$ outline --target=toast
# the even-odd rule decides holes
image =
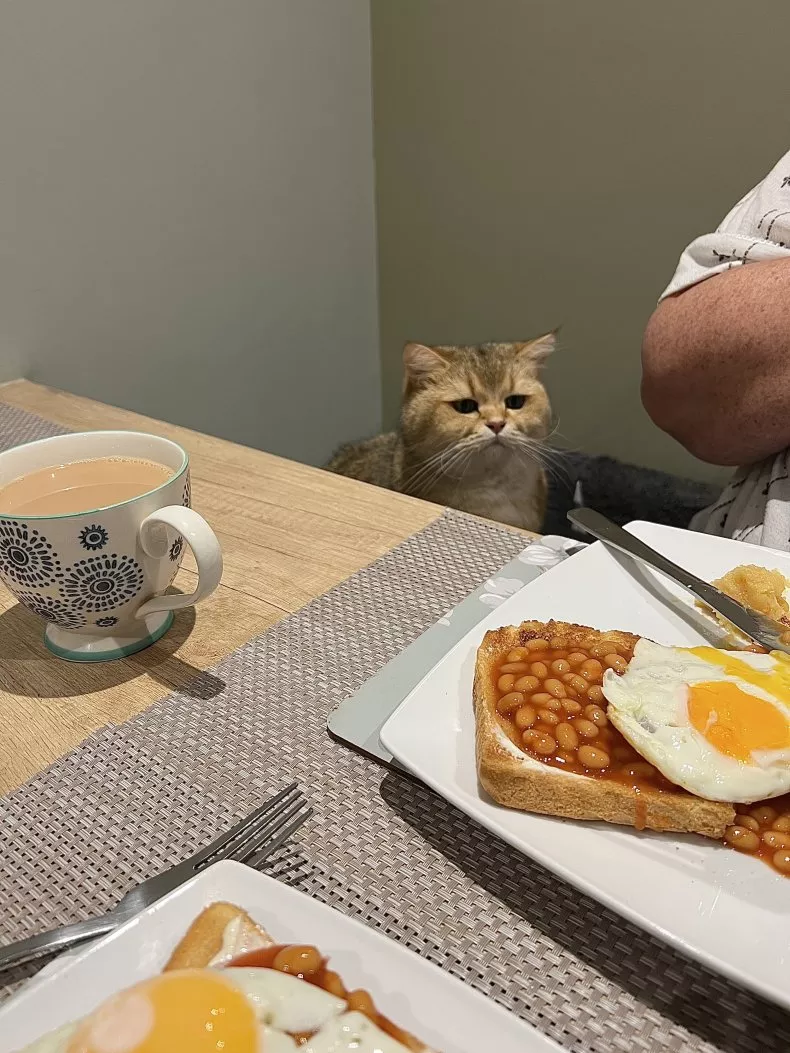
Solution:
[[[244,910],[228,903],[217,902],[204,909],[192,924],[172,953],[164,968],[164,972],[180,969],[200,968],[223,965],[234,958],[253,950],[272,946],[274,942],[267,932],[255,923]]]
[[[585,650],[608,641],[630,652],[638,640],[633,634],[615,631],[604,632],[572,623],[527,621],[518,626],[504,627],[487,633],[477,652],[473,692],[476,730],[476,756],[479,781],[494,800],[511,808],[574,819],[595,820],[653,830],[692,833],[719,839],[736,814],[732,805],[699,798],[679,788],[675,791],[644,786],[638,788],[606,778],[596,778],[552,766],[523,751],[510,737],[498,712],[497,669],[509,652],[535,639],[561,637],[568,641],[569,650]]]

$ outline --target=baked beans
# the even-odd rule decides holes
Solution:
[[[537,718],[536,710],[531,704],[523,705],[516,711],[514,721],[517,727],[524,730],[532,726]]]
[[[576,646],[563,637],[533,639],[511,650],[495,673],[498,695],[497,708],[503,727],[517,746],[543,763],[578,774],[620,782],[639,790],[682,793],[681,789],[668,781],[625,740],[607,718],[607,704],[601,686],[605,668],[619,675],[625,671],[633,652],[605,638],[588,646]],[[735,821],[725,831],[724,842],[739,851],[764,860],[777,871],[790,877],[790,794],[785,797],[749,805],[737,805]]]
[[[727,843],[740,851],[751,853],[756,852],[760,844],[760,839],[755,831],[739,825],[731,825],[726,829],[724,838]]]
[[[607,726],[608,720],[604,711],[601,707],[595,704],[590,704],[585,707],[584,712],[584,717],[595,725],[600,728]]]
[[[289,945],[283,947],[274,958],[272,968],[304,978],[310,977],[317,973],[323,964],[323,960],[317,949],[313,946]]]
[[[515,680],[513,687],[518,691],[522,691],[526,693],[532,693],[538,691],[541,682],[538,677],[531,675],[525,675]]]
[[[790,876],[790,794],[763,802],[736,805],[736,814],[734,822],[725,832],[724,841],[742,852],[759,858],[783,875]]]
[[[583,718],[573,720],[573,726],[578,734],[583,739],[588,740],[595,739],[599,734],[599,729],[596,724]]]
[[[548,651],[550,647],[549,641],[545,640],[541,638],[537,638],[530,641],[525,645],[527,652],[541,652]]]
[[[558,680],[553,678],[549,678],[545,680],[544,686],[546,691],[557,698],[562,698],[567,697],[565,686]]]
[[[504,695],[498,700],[497,709],[500,714],[506,715],[516,710],[524,704],[525,700],[525,694],[521,691],[513,691]]]
[[[579,742],[578,734],[571,724],[563,722],[558,725],[555,732],[558,744],[564,750],[571,753],[578,748]]]
[[[610,778],[638,788],[649,786],[657,790],[676,789],[634,751],[608,720],[601,684],[605,667],[623,673],[631,656],[625,647],[604,638],[589,647],[573,646],[565,637],[531,639],[509,652],[495,675],[499,696],[497,708],[506,729],[515,743],[544,763],[596,778]],[[523,675],[514,665],[529,662],[529,672]]]
[[[522,738],[523,743],[532,751],[539,756],[546,757],[553,755],[558,747],[556,741],[551,734],[533,729],[524,732]]]
[[[577,755],[580,762],[587,770],[603,770],[609,767],[611,762],[609,754],[602,750],[585,744],[580,746],[577,751]]]
[[[537,715],[540,722],[546,725],[550,728],[555,727],[560,724],[560,718],[554,711],[547,709],[540,709]]]

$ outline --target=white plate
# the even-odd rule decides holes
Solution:
[[[599,541],[529,584],[486,617],[435,666],[384,725],[380,738],[393,755],[436,791],[499,836],[589,894],[716,970],[784,1005],[790,1007],[790,880],[773,872],[767,865],[704,838],[638,832],[602,823],[575,822],[514,811],[495,804],[477,784],[474,753],[474,723],[471,694],[475,652],[487,630],[529,619],[571,621],[599,628],[627,630],[665,644],[691,645],[721,641],[718,633],[682,590],[623,556],[612,555]],[[790,579],[790,556],[738,542],[645,523],[633,523],[627,529],[681,565],[708,581],[739,564],[752,563],[779,569]]]
[[[33,983],[0,1009],[0,1053],[9,1053],[35,1040],[43,1033],[86,1014],[114,992],[159,972],[186,929],[205,906],[220,900],[240,905],[278,941],[316,944],[329,958],[348,986],[368,989],[381,1012],[443,1053],[472,1053],[496,1047],[497,1053],[562,1053],[556,1044],[474,990],[380,934],[297,891],[238,863],[221,861],[114,932],[78,954],[67,958],[38,983]]]

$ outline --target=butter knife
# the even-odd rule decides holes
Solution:
[[[762,647],[790,654],[790,645],[781,639],[783,635],[790,632],[790,628],[761,613],[744,606],[703,580],[673,562],[593,509],[581,508],[568,511],[567,518],[572,522],[610,547],[651,567],[683,587],[691,594],[716,611]]]

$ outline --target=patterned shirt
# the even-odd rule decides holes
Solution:
[[[728,214],[715,232],[698,237],[684,251],[672,280],[661,298],[674,294],[712,276],[736,267],[767,260],[790,259],[790,152],[788,152],[763,181],[745,195]],[[790,551],[790,450],[786,449],[756,464],[739,468],[719,499],[709,508],[695,516],[691,523],[692,529]]]

